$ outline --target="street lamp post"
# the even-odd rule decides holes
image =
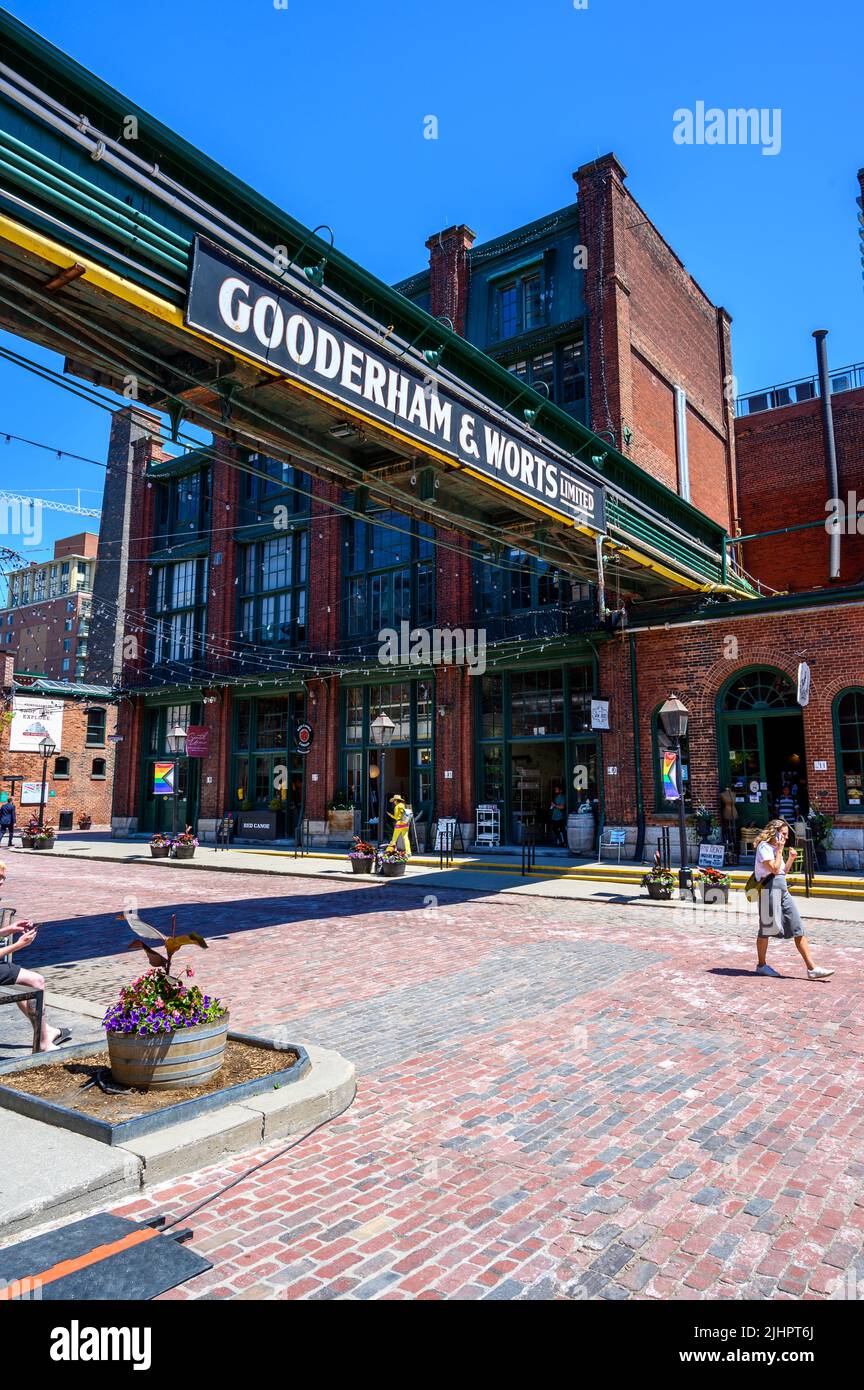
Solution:
[[[379,792],[378,842],[380,847],[383,841],[385,829],[384,822],[384,816],[386,812],[386,786],[385,769],[386,751],[392,741],[396,726],[386,713],[381,712],[371,724],[370,731],[373,743],[379,749],[380,763]]]
[[[56,751],[56,746],[50,738],[46,737],[39,742],[39,750],[43,760],[39,816],[38,823],[40,830],[43,828],[47,780],[47,767],[48,761]]]
[[[682,741],[687,732],[689,716],[686,706],[675,696],[671,696],[663,705],[659,712],[659,718],[665,733],[672,743],[677,755],[678,781],[679,842],[680,848],[679,891],[683,894],[692,892],[692,872],[688,866],[688,858],[684,795],[684,784],[682,750]]]
[[[179,781],[179,762],[175,760],[185,752],[186,738],[186,731],[178,722],[166,736],[166,743],[169,751],[175,759],[174,768],[174,786],[172,798],[172,835],[176,837],[177,831],[177,820]]]

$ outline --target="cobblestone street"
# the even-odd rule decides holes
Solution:
[[[229,1002],[234,1027],[285,1028],[292,1039],[337,1049],[358,1065],[358,1095],[351,1110],[220,1197],[217,1190],[285,1145],[275,1144],[154,1189],[117,1209],[126,1214],[179,1213],[211,1194],[215,1200],[192,1219],[194,1244],[215,1267],[170,1296],[425,1298],[824,1298],[864,1277],[864,1034],[859,929],[855,923],[814,923],[808,931],[817,963],[837,970],[829,983],[810,983],[792,944],[771,945],[769,958],[784,978],[756,977],[751,926],[702,929],[687,916],[641,907],[419,891],[409,887],[216,872],[182,872],[12,854],[5,902],[44,924],[26,963],[45,972],[50,990],[105,1004],[141,962],[126,952],[129,931],[118,915],[130,894],[148,922],[203,932],[211,949],[195,958],[196,982]]]

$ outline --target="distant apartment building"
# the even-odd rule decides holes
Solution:
[[[70,682],[83,680],[86,671],[93,585],[95,575],[98,537],[91,533],[80,533],[55,542],[53,559],[15,571],[9,576],[7,606],[0,610],[0,655],[14,657],[16,669]]]

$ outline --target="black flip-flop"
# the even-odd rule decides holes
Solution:
[[[72,1036],[71,1031],[67,1028],[62,1028],[60,1032],[53,1042],[53,1047],[58,1047],[65,1043],[71,1041]]]

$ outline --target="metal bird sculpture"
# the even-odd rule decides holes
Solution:
[[[136,938],[126,948],[144,950],[151,965],[164,970],[167,976],[171,976],[170,968],[174,954],[183,946],[194,944],[207,950],[207,941],[197,933],[191,932],[178,936],[176,932],[176,914],[172,914],[172,927],[171,934],[168,938],[156,928],[144,921],[140,916],[133,899],[131,904],[125,904],[122,915],[118,920],[125,920]],[[158,943],[164,946],[164,955],[150,943]]]

